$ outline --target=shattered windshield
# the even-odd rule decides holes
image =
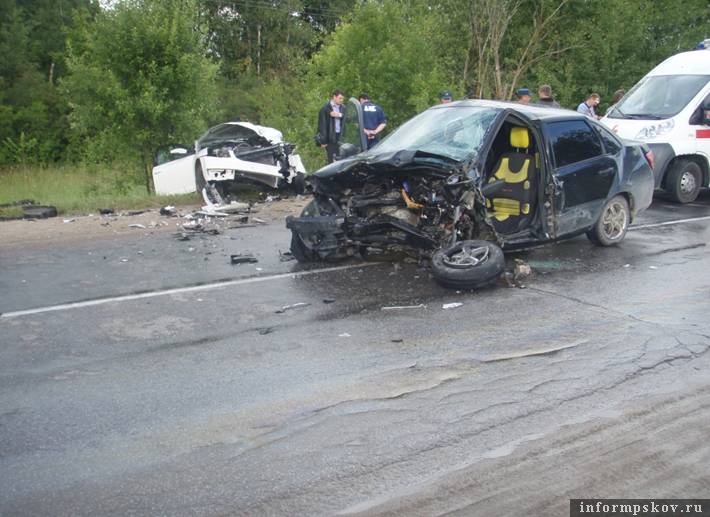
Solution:
[[[382,141],[375,149],[377,153],[395,152],[403,150],[420,151],[440,155],[459,161],[467,160],[474,156],[480,148],[485,136],[501,109],[488,107],[457,106],[451,107],[430,109],[418,115],[404,124]]]
[[[609,118],[663,119],[672,117],[680,112],[710,79],[708,75],[674,75],[670,76],[658,76],[648,77],[637,84],[614,108],[609,114]]]

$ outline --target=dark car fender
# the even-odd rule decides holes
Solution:
[[[625,147],[625,153],[623,167],[624,172],[620,182],[619,188],[620,192],[626,195],[629,202],[632,221],[636,215],[650,206],[653,199],[653,195],[655,187],[654,174],[645,156],[649,149],[641,144],[627,145]]]

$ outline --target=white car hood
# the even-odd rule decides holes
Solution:
[[[195,144],[196,152],[215,143],[227,141],[246,140],[256,138],[263,139],[266,143],[274,145],[283,142],[283,136],[281,132],[273,128],[261,126],[245,122],[226,122],[210,128]]]

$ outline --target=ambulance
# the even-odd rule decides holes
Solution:
[[[664,190],[673,201],[680,203],[690,203],[696,199],[701,188],[710,186],[710,40],[705,40],[694,50],[673,55],[655,67],[644,77],[602,118],[601,122],[622,138],[645,142],[653,152],[655,161],[654,167],[655,188]]]

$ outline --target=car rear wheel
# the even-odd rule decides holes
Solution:
[[[504,255],[500,247],[493,243],[481,240],[468,240],[459,242],[450,247],[439,250],[433,255],[431,262],[433,275],[436,281],[444,287],[458,289],[474,289],[486,286],[495,281],[505,269]]]
[[[629,205],[627,201],[623,196],[619,195],[607,201],[602,210],[600,217],[592,228],[587,232],[587,236],[591,242],[599,246],[609,246],[617,244],[623,240],[626,234],[630,220],[630,214]]]
[[[680,203],[690,203],[696,199],[701,188],[702,176],[700,168],[697,163],[689,160],[676,160],[669,171],[666,180],[666,190],[673,201]]]

